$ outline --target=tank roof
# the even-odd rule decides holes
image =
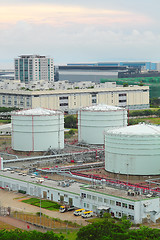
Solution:
[[[31,109],[25,110],[12,112],[12,115],[53,115],[58,113],[61,114],[63,113],[60,111],[52,110],[41,108],[33,108],[35,109]]]
[[[81,110],[92,111],[111,111],[120,110],[124,110],[124,108],[113,106],[102,104],[98,104],[100,105],[96,105],[82,108]]]
[[[122,135],[120,134],[125,135],[160,135],[160,126],[152,125],[150,124],[140,123],[136,125],[134,125],[118,128],[113,128],[115,129],[105,131],[106,134],[115,134]]]

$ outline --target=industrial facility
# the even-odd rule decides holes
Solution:
[[[103,104],[93,106],[84,108],[78,111],[78,141],[80,142],[84,142],[88,144],[104,144],[104,130],[107,129],[117,128],[127,126],[127,110],[123,108],[112,106],[107,105]]]
[[[119,107],[104,105],[100,104],[83,108],[78,111],[78,136],[70,141],[64,138],[64,116],[61,111],[38,108],[27,110],[18,111],[12,113],[12,129],[11,133],[12,137],[12,149],[5,147],[1,154],[2,160],[0,164],[1,168],[0,175],[0,188],[15,191],[22,191],[29,195],[71,205],[93,211],[95,215],[98,214],[99,209],[104,209],[114,217],[119,218],[125,216],[135,223],[141,223],[149,220],[156,223],[160,218],[159,204],[160,196],[159,165],[160,149],[160,127],[147,124],[140,124],[131,126],[127,126],[127,110]],[[39,178],[43,179],[42,183],[38,182]],[[19,156],[20,151],[25,156]],[[27,156],[24,153],[29,152]]]
[[[12,149],[20,151],[47,151],[48,148],[59,149],[64,148],[64,114],[60,111],[56,111],[39,108],[34,109],[26,110],[14,112],[12,114]]]

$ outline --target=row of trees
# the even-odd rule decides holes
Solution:
[[[153,109],[147,109],[145,110],[134,110],[133,112],[133,110],[129,112],[129,116],[133,117],[136,116],[144,116],[157,115],[155,116],[160,117],[160,109],[157,110]]]
[[[75,240],[94,240],[92,239],[101,240],[129,240],[133,239],[140,240],[154,239],[156,240],[160,239],[160,229],[155,229],[149,228],[145,226],[141,227],[138,229],[130,229],[131,225],[129,221],[124,218],[123,217],[121,221],[120,222],[113,219],[107,218],[102,220],[101,220],[81,228],[77,234],[77,239]]]
[[[59,236],[52,231],[49,231],[45,233],[40,232],[33,230],[35,231],[23,231],[19,229],[15,229],[17,230],[6,231],[8,230],[0,230],[0,239],[3,240],[35,240],[66,240],[63,235]]]
[[[149,239],[156,240],[160,239],[160,229],[154,229],[144,226],[143,226],[138,229],[132,229],[131,226],[131,222],[126,219],[127,218],[122,218],[120,221],[109,217],[105,217],[102,219],[100,219],[93,223],[81,228],[78,232],[77,235],[76,240],[94,240],[92,239],[99,240],[129,240],[133,239],[140,240],[145,240]],[[43,233],[36,231],[24,231],[17,229],[9,231],[5,230],[0,230],[0,239],[3,240],[38,240],[68,240],[62,235],[58,235],[50,231]]]

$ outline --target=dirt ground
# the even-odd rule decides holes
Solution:
[[[22,200],[27,197],[22,194],[13,192],[11,192],[0,189],[0,206],[7,207],[11,207],[11,211],[15,211],[27,213],[31,213],[35,214],[38,212],[40,212],[40,208],[35,206],[30,205],[21,201]],[[41,208],[41,212],[46,215],[53,218],[58,218],[64,221],[64,220],[68,220],[69,221],[74,222],[80,225],[87,225],[87,223],[85,219],[84,219],[80,216],[77,217],[73,215],[73,212],[69,212],[61,213],[58,211],[52,211],[44,209]],[[30,196],[29,197],[30,199]]]

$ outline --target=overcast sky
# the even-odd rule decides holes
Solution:
[[[61,0],[57,1],[53,0],[0,0],[0,69],[7,67],[13,67],[13,59],[22,54],[38,54],[53,57],[55,64],[60,64],[78,62],[117,61],[139,61],[143,60],[147,61],[160,62],[160,0],[69,0]]]

